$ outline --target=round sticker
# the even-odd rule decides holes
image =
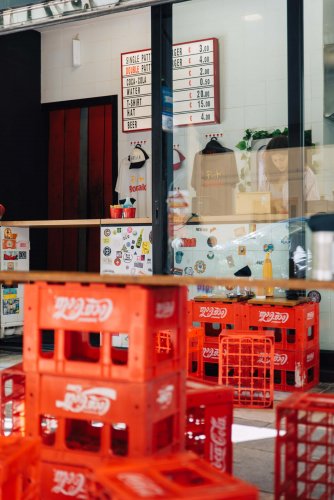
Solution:
[[[106,246],[103,250],[103,254],[106,256],[109,256],[111,253],[111,248],[107,246],[107,248]]]
[[[194,273],[194,271],[192,267],[186,267],[184,270],[185,275],[190,275],[191,277]]]
[[[128,233],[132,233],[132,228],[130,225],[128,228],[127,226],[127,231]]]
[[[211,236],[207,239],[207,243],[209,247],[213,247],[217,245],[217,238],[215,236]]]
[[[316,290],[312,290],[308,292],[307,297],[310,298],[312,302],[320,303],[321,299],[321,295],[319,291]]]
[[[204,273],[206,269],[206,265],[204,261],[203,260],[199,260],[195,262],[194,268],[197,273],[200,274]]]
[[[213,251],[209,251],[207,255],[207,258],[210,260],[214,259],[214,255],[215,256]]]
[[[116,258],[114,261],[114,263],[117,267],[118,266],[122,263],[121,262],[120,258]]]
[[[109,236],[111,235],[111,230],[109,229],[105,229],[104,231],[104,235],[108,237]]]

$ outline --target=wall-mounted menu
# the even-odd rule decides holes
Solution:
[[[218,40],[214,38],[209,39],[182,43],[173,46],[173,126],[179,126],[219,123],[219,93]],[[122,102],[123,132],[135,132],[151,129],[151,49],[121,54],[122,80]]]

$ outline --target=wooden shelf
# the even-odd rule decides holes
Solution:
[[[277,279],[269,280],[246,278],[225,278],[182,276],[161,275],[145,276],[110,275],[106,274],[103,275],[96,273],[45,271],[4,271],[0,273],[0,282],[8,285],[14,283],[23,283],[39,281],[56,282],[106,283],[123,285],[128,284],[135,284],[151,286],[185,286],[194,285],[246,287],[256,290],[257,288],[262,289],[266,287],[275,287],[283,289],[323,289],[334,290],[334,281],[301,280],[299,279]]]

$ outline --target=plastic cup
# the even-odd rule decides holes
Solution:
[[[134,207],[126,207],[128,208],[123,208],[123,218],[135,218],[136,208]]]
[[[110,217],[113,219],[118,219],[122,218],[123,209],[120,207],[116,207],[110,206]]]

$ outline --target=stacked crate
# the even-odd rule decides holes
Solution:
[[[186,291],[181,287],[162,287],[87,285],[74,284],[56,285],[38,283],[26,286],[24,346],[23,365],[26,377],[26,434],[32,437],[40,436],[42,440],[42,497],[51,499],[69,496],[69,491],[77,490],[84,499],[86,475],[90,469],[114,458],[126,457],[133,458],[180,451],[184,448],[185,419],[186,317]],[[128,348],[117,347],[120,334],[128,336]],[[45,338],[53,342],[53,350],[45,349]]]
[[[222,332],[219,337],[219,372],[218,383],[224,386],[229,386],[233,388],[233,404],[238,407],[261,408],[272,408],[274,397],[274,337],[273,332],[266,331],[262,332],[244,331],[243,330],[231,332]]]
[[[232,302],[216,301],[211,301],[208,297],[207,301],[191,301],[192,321],[196,323],[200,323],[200,327],[204,330],[203,361],[203,379],[217,383],[218,379],[218,370],[219,348],[218,342],[220,333],[224,330],[233,330],[242,328],[242,315],[243,303]]]
[[[333,439],[334,431],[334,400],[332,394],[303,393],[295,393],[277,406],[276,423],[277,429],[275,467],[275,499],[324,499],[329,500],[334,498],[334,482],[333,469],[334,443]]]
[[[89,477],[89,499],[94,500],[109,500],[113,499],[136,500],[143,498],[157,499],[158,498],[200,500],[206,499],[219,500],[258,500],[257,488],[227,474],[219,472],[193,453],[178,453],[164,458],[140,460],[130,460],[125,463],[102,468],[97,470],[95,474]]]
[[[228,387],[220,387],[213,383],[206,381],[200,381],[196,379],[188,379],[186,383],[187,408],[186,411],[186,440],[185,445],[186,449],[194,452],[206,460],[214,467],[222,472],[232,473],[233,454],[232,449],[233,394],[233,389]]]
[[[40,444],[39,439],[23,438],[15,435],[8,437],[0,437],[0,500],[36,500],[40,498],[39,494],[40,468],[39,460],[40,456]]]
[[[273,304],[253,304],[249,302],[244,305],[242,322],[244,329],[255,331],[264,331],[269,330],[274,331],[275,339],[274,378],[274,389],[282,391],[305,391],[315,386],[319,381],[319,304],[311,302],[288,306],[281,306]]]
[[[25,377],[23,371],[22,363],[20,363],[0,371],[0,436],[5,436],[13,434],[23,435],[25,426]]]

